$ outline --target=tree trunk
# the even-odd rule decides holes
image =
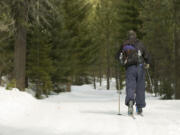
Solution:
[[[27,33],[26,29],[27,19],[27,7],[26,2],[19,2],[19,6],[18,7],[14,18],[16,22],[16,28],[15,45],[15,55],[14,59],[15,65],[14,71],[16,82],[16,87],[21,90],[24,91],[25,89],[25,74],[26,60],[26,41]]]
[[[107,52],[107,73],[106,78],[107,76],[107,90],[111,89],[110,88],[110,48],[109,50],[110,46],[109,48],[109,41],[107,44],[107,49],[106,47],[107,51],[106,54]],[[109,37],[108,35],[107,37]]]
[[[175,87],[176,85],[175,92],[175,97],[176,99],[180,99],[180,67],[179,69],[180,65],[180,40],[178,39],[178,35],[176,31],[176,37],[175,35],[176,39],[175,37],[176,46],[175,55],[176,55],[175,60]]]
[[[40,81],[38,79],[36,82],[36,93],[35,97],[39,99],[42,99],[42,95],[43,93]]]
[[[99,78],[100,88],[102,85],[102,73],[101,68],[100,66],[99,73]]]
[[[100,76],[100,88],[102,85],[102,73]]]
[[[68,82],[66,84],[66,92],[71,92],[71,81],[72,83],[71,77],[68,77]]]
[[[66,90],[67,92],[71,92],[71,83],[69,81],[66,85]]]
[[[15,73],[16,85],[18,89],[23,90],[25,89],[25,73],[26,57],[26,29],[22,26],[18,26],[15,44]]]
[[[174,31],[175,29],[174,35],[175,51],[175,97],[176,99],[180,99],[180,68],[179,70],[180,64],[180,32],[179,27],[180,25],[179,20],[180,8],[179,10],[180,6],[179,7],[180,2],[178,0],[174,0],[174,15],[175,27]]]
[[[93,73],[93,79],[94,89],[96,89],[96,79],[94,71]]]
[[[111,89],[110,88],[110,68],[108,63],[107,70],[107,90]]]

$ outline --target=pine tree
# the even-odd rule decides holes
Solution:
[[[36,96],[37,98],[41,98],[41,95],[44,94],[48,96],[50,90],[53,90],[52,85],[51,76],[54,71],[54,68],[52,64],[52,60],[50,56],[51,51],[51,47],[52,45],[50,44],[48,32],[45,31],[47,30],[37,26],[32,28],[28,35],[29,39],[28,40],[28,45],[27,71],[28,80],[33,84],[35,84],[36,88]]]
[[[10,18],[13,18],[15,23],[14,24],[15,32],[13,33],[14,39],[14,45],[15,43],[14,52],[14,56],[15,54],[14,61],[14,77],[16,81],[16,87],[20,89],[21,90],[25,90],[25,81],[26,59],[26,55],[27,35],[28,26],[37,20],[41,20],[43,22],[49,23],[48,22],[46,18],[47,12],[51,9],[52,12],[54,10],[52,10],[55,6],[51,3],[54,1],[45,0],[47,1],[43,1],[37,0],[39,1],[34,0],[28,1],[30,0],[13,0],[15,1],[7,0],[2,0],[0,3],[0,4],[6,5],[9,7],[9,14]],[[37,14],[39,17],[39,19],[37,19]]]
[[[137,2],[133,1],[125,0],[121,0],[123,1],[119,2],[119,7],[117,11],[118,18],[117,21],[118,21],[120,26],[119,29],[119,35],[120,33],[119,37],[121,41],[127,38],[127,33],[129,30],[133,30],[137,32],[139,38],[142,38],[142,32],[141,34],[140,30],[142,23],[141,19],[139,17],[140,12],[139,9],[139,4]]]
[[[96,59],[98,60],[98,65],[99,67],[103,67],[103,69],[106,75],[107,81],[107,89],[110,89],[110,83],[111,71],[111,67],[112,61],[111,63],[112,55],[112,49],[113,45],[112,38],[113,28],[112,30],[113,22],[113,18],[114,16],[112,8],[112,1],[108,1],[100,0],[96,7],[95,14],[95,24],[97,30],[95,31],[96,33],[97,34],[93,34],[97,36],[95,39],[96,43],[97,41],[96,45],[100,45],[97,48],[99,52],[97,56],[100,59]],[[102,70],[101,68],[100,70]]]
[[[152,59],[152,73],[155,87],[155,91],[160,93],[160,95],[165,94],[164,98],[168,98],[168,99],[172,98],[172,96],[174,89],[172,84],[174,84],[174,76],[172,73],[174,66],[174,58],[173,53],[174,49],[173,40],[173,31],[172,27],[173,23],[171,18],[172,14],[172,5],[170,1],[163,1],[157,0],[159,1],[146,1],[144,4],[144,8],[143,8],[141,13],[141,17],[143,21],[143,27],[144,33],[146,33],[144,38],[144,42],[147,46],[151,53]]]
[[[74,80],[78,80],[83,72],[83,67],[85,63],[81,59],[84,52],[84,45],[88,42],[84,41],[87,39],[84,34],[85,30],[83,33],[83,28],[85,28],[84,23],[84,19],[86,18],[88,10],[88,3],[85,2],[81,0],[72,0],[68,1],[62,1],[60,7],[60,11],[63,22],[58,25],[59,24],[56,24],[60,32],[56,32],[60,38],[53,40],[54,44],[53,51],[54,49],[53,57],[58,59],[53,63],[58,66],[57,67],[56,73],[54,75],[54,80],[56,77],[56,81],[59,82],[68,84],[67,87],[70,88],[69,86],[72,82]]]
[[[13,50],[14,48],[12,42],[14,41],[13,37],[14,31],[14,21],[11,15],[11,11],[9,5],[8,5],[2,1],[0,3],[0,36],[0,85],[1,83],[1,77],[4,75],[8,75],[9,79],[12,79],[13,59]]]

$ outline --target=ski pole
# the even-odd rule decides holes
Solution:
[[[121,92],[122,91],[118,90],[119,95],[118,102],[118,115],[121,115],[120,110],[120,96]]]
[[[151,89],[153,93],[152,95],[155,96],[154,86],[153,86],[151,77],[150,76],[149,71],[150,70],[146,69],[149,80],[151,88]]]

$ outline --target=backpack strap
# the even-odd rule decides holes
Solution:
[[[133,45],[124,45],[123,48],[124,51],[132,50],[136,50],[135,46]]]

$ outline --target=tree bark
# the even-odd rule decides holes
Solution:
[[[101,67],[100,65],[99,72],[99,78],[100,88],[102,85],[102,74]]]
[[[94,89],[96,89],[96,79],[94,71],[93,73],[93,79]]]
[[[180,5],[179,7],[180,2],[177,1],[179,0],[174,0],[174,17],[175,27],[174,36],[175,52],[175,97],[176,99],[180,99],[180,68],[179,70],[180,64],[180,32],[179,28],[180,24],[179,17],[180,19],[179,13],[180,15]]]
[[[67,92],[71,92],[71,83],[69,81],[66,85],[66,90]]]
[[[107,71],[107,90],[111,89],[110,88],[110,69],[109,62],[108,60]]]
[[[17,88],[23,91],[25,88],[25,73],[26,57],[26,28],[23,26],[19,24],[17,26],[16,40],[15,43],[15,72],[14,70],[15,74],[16,84]]]
[[[36,96],[35,94],[36,98],[41,99],[42,99],[42,95],[43,93],[40,81],[38,80],[37,79],[36,90]]]
[[[110,88],[110,52],[109,47],[110,49],[109,44],[109,42],[108,41],[107,46],[106,50],[107,48],[106,54],[107,52],[107,75],[106,73],[107,81],[107,90],[111,89]],[[107,37],[109,37],[108,35]],[[109,40],[109,38],[107,39]]]
[[[175,65],[175,97],[176,99],[180,99],[180,68],[179,70],[180,64],[180,43],[179,45],[180,40],[178,38],[178,34],[176,31],[175,37],[176,37],[175,39],[176,45],[175,55],[176,54],[175,62],[176,60]]]
[[[26,57],[26,29],[22,26],[19,25],[17,31],[16,35],[15,48],[15,72],[14,70],[15,74],[16,84],[17,88],[23,91],[25,88],[25,73]]]
[[[26,29],[27,19],[27,3],[24,1],[22,2],[17,3],[17,7],[14,19],[15,19],[16,32],[15,39],[15,55],[14,59],[15,65],[14,71],[16,82],[16,87],[21,90],[24,91],[25,89],[25,77],[26,57],[26,43],[27,33]]]
[[[68,82],[66,84],[66,92],[71,92],[71,83],[72,85],[71,81],[72,83],[71,77],[68,77]]]

